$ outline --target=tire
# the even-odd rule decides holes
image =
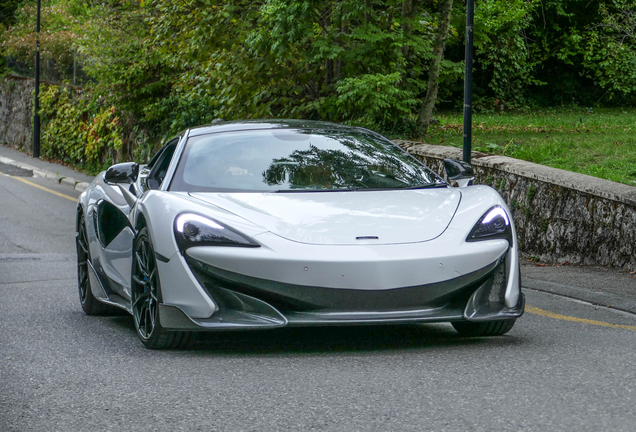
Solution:
[[[89,274],[89,267],[91,260],[90,250],[87,233],[86,220],[82,211],[78,225],[78,231],[76,235],[77,264],[78,276],[78,288],[81,307],[87,315],[121,315],[120,309],[101,302],[92,294],[91,285]]]
[[[145,226],[138,234],[134,243],[131,288],[131,303],[135,325],[139,338],[146,348],[153,349],[170,349],[184,347],[189,342],[191,333],[179,331],[167,331],[160,324],[158,307],[161,300],[161,290],[156,258],[153,246],[147,229]]]
[[[463,336],[497,336],[504,335],[512,329],[516,321],[514,318],[510,320],[504,320],[485,322],[467,322],[469,321],[455,322],[451,323],[458,333]]]

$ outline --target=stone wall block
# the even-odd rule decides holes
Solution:
[[[32,140],[32,115],[33,99],[34,81],[29,79],[11,76],[9,75],[0,81],[0,144],[7,144],[18,149],[30,149]]]

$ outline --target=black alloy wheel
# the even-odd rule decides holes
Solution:
[[[79,215],[78,230],[76,237],[78,285],[79,297],[82,308],[87,315],[108,315],[120,313],[119,309],[101,302],[92,294],[89,270],[91,260],[85,216],[83,212]]]
[[[484,322],[471,322],[467,321],[457,322],[452,322],[453,326],[458,333],[463,336],[497,336],[504,335],[512,329],[517,319],[510,319],[508,320],[503,320]]]
[[[189,342],[190,332],[166,331],[160,324],[158,307],[161,300],[161,290],[156,258],[153,246],[146,227],[138,233],[134,244],[131,289],[132,307],[135,325],[139,338],[146,347],[152,349],[163,349],[178,348],[184,346]]]

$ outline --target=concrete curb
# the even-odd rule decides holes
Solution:
[[[550,293],[591,303],[595,305],[601,306],[636,314],[636,299],[629,298],[601,291],[592,290],[585,288],[567,285],[524,277],[522,279],[522,287],[533,290]]]
[[[45,170],[26,164],[21,163],[6,157],[0,156],[0,162],[23,169],[32,171],[35,176],[56,181],[59,184],[64,184],[69,185],[78,191],[83,192],[89,187],[89,183],[85,182],[81,182],[71,177],[65,177],[49,171]]]

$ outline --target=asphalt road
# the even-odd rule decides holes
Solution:
[[[88,317],[80,309],[76,287],[74,231],[75,205],[71,199],[41,189],[17,179],[0,175],[0,431],[333,431],[547,431],[632,431],[636,429],[636,320],[634,315],[542,292],[526,290],[529,309],[507,336],[495,338],[460,338],[448,324],[377,327],[296,329],[201,336],[183,351],[150,351],[140,345],[130,317]],[[43,180],[23,178],[60,194],[76,198],[74,189]]]

